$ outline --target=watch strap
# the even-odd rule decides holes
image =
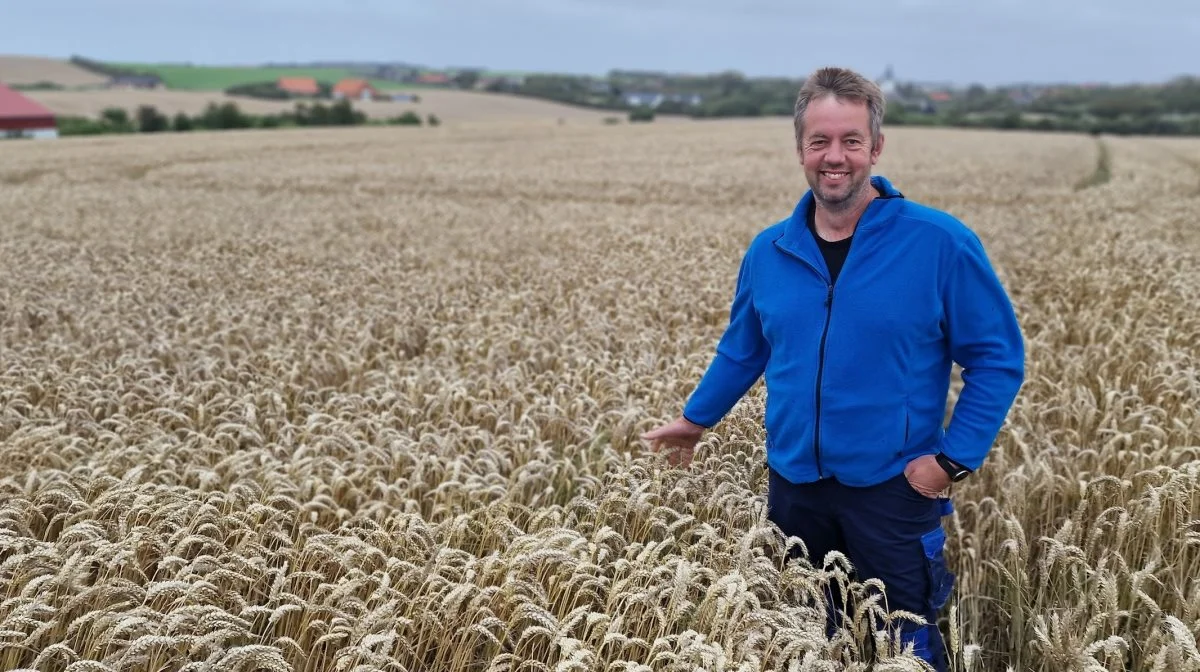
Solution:
[[[947,473],[953,482],[958,482],[966,478],[971,475],[972,471],[952,460],[943,454],[940,453],[935,456],[938,463]]]

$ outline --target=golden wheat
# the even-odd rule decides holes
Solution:
[[[678,471],[641,449],[636,434],[675,414],[704,369],[725,322],[736,264],[752,234],[787,214],[803,188],[786,119],[665,125],[462,126],[426,133],[374,128],[12,143],[0,157],[0,266],[0,652],[0,669],[99,670],[867,670],[872,648],[877,671],[923,669],[889,634],[914,615],[891,611],[840,555],[783,562],[792,545],[766,520],[760,385],[700,445],[693,468]],[[984,469],[955,489],[947,552],[960,583],[944,622],[956,670],[1200,670],[1200,363],[1200,233],[1200,142],[947,130],[892,129],[880,169],[908,196],[953,211],[979,232],[1016,305],[1029,343],[1028,380]],[[834,581],[860,599],[845,630],[825,638],[823,586]],[[1112,181],[1088,186],[1102,142],[1112,160]]]

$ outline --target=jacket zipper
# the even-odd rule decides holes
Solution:
[[[825,301],[826,317],[819,348],[819,356],[816,383],[815,399],[814,450],[819,479],[824,477],[821,467],[821,446],[820,442],[822,385],[825,362],[826,341],[831,319],[832,304],[834,289],[833,284],[829,284]]]
[[[819,347],[818,369],[816,379],[815,402],[814,447],[814,454],[819,478],[824,478],[820,457],[821,395],[827,336],[831,321],[832,305],[834,286],[832,282],[828,281],[817,267],[805,259],[777,244],[776,248],[788,255],[800,261],[813,270],[827,285],[827,294],[824,304],[826,308],[825,321]]]
[[[825,300],[826,316],[819,347],[818,369],[816,379],[815,403],[814,444],[814,454],[819,478],[825,478],[821,466],[820,434],[821,420],[821,391],[825,362],[827,337],[832,317],[832,305],[834,290],[834,282],[826,277],[815,265],[776,242],[775,248],[798,260],[813,270],[827,284],[827,294]],[[855,233],[861,240],[861,227],[856,227]],[[842,273],[850,258],[849,252],[843,264]],[[906,417],[906,436],[908,430]]]

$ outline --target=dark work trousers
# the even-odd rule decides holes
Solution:
[[[785,534],[803,539],[811,563],[819,569],[827,552],[837,550],[847,556],[854,568],[853,580],[880,579],[885,585],[887,611],[904,610],[923,616],[930,625],[925,626],[903,621],[900,637],[904,643],[913,642],[916,654],[941,672],[947,669],[945,648],[935,620],[952,591],[955,575],[948,571],[943,554],[945,537],[940,518],[953,510],[947,498],[928,498],[913,489],[903,474],[871,487],[850,487],[830,478],[807,484],[790,483],[771,468],[769,477],[768,516]],[[841,625],[842,596],[827,592],[830,608],[828,627],[831,633]],[[793,548],[793,556],[801,551]]]

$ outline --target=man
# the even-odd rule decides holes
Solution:
[[[824,67],[809,77],[797,96],[794,119],[798,156],[810,187],[789,217],[757,234],[741,261],[728,324],[711,363],[677,420],[642,435],[656,449],[674,447],[673,463],[687,465],[704,430],[717,424],[760,377],[765,376],[769,516],[786,535],[800,537],[817,567],[829,551],[840,550],[852,561],[859,579],[878,578],[886,585],[888,610],[902,609],[924,616],[930,625],[905,627],[901,637],[938,670],[946,669],[944,645],[935,623],[956,578],[945,568],[941,517],[951,512],[944,490],[982,465],[1024,380],[1024,346],[1013,308],[976,234],[950,215],[907,199],[884,177],[870,175],[885,145],[881,125],[886,103],[878,87],[854,71]],[[947,428],[943,426],[953,361],[963,367],[964,385]]]

